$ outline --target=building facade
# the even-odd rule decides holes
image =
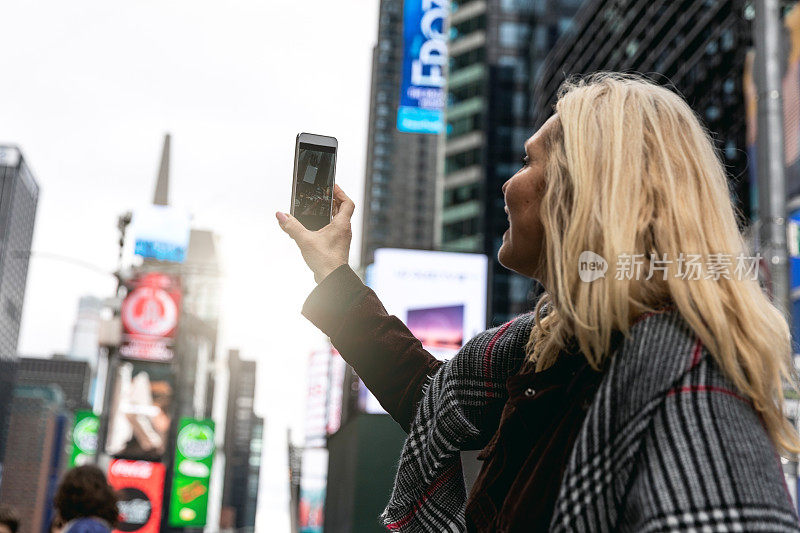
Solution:
[[[560,35],[567,30],[582,0],[472,0],[453,2],[450,24],[445,147],[440,179],[443,192],[437,224],[437,242],[444,251],[482,252],[490,258],[489,305],[489,324],[495,326],[528,309],[534,291],[540,290],[538,284],[532,285],[530,280],[510,272],[497,262],[497,253],[508,224],[501,187],[521,166],[525,141],[532,135],[530,86],[541,70],[547,53]]]
[[[63,397],[64,408],[69,411],[90,408],[89,396],[91,380],[91,368],[88,362],[71,360],[67,359],[63,356],[54,356],[50,358],[20,358],[18,365],[16,381],[18,386],[41,387],[58,387]]]
[[[32,239],[39,192],[39,187],[19,149],[12,146],[0,146],[0,484],[2,480],[2,467],[10,413],[9,413],[14,385],[14,370],[17,357],[17,347]]]
[[[434,241],[435,192],[438,136],[431,134],[406,133],[398,130],[397,122],[403,59],[403,0],[381,0],[379,9],[378,38],[373,54],[364,200],[361,266],[371,264],[374,250],[383,247],[432,249]]]
[[[42,387],[16,386],[14,390],[9,427],[8,447],[6,452],[3,483],[0,487],[0,501],[16,509],[22,520],[23,530],[35,533],[46,530],[52,515],[52,498],[60,475],[66,461],[65,440],[67,417],[63,411],[63,396],[56,387],[46,386]]]
[[[250,446],[254,436],[263,426],[263,421],[253,413],[256,375],[256,361],[241,360],[238,350],[229,350],[228,355],[229,373],[228,402],[225,432],[225,469],[222,508],[222,518],[221,529],[250,530],[255,527],[255,508],[257,501],[252,498],[249,492],[252,486],[250,479],[251,473],[250,462],[252,451]]]
[[[570,30],[557,44],[547,59],[541,75],[531,86],[536,99],[533,108],[535,125],[541,125],[552,113],[558,88],[567,75],[587,74],[601,70],[644,73],[656,82],[672,86],[684,96],[712,134],[730,178],[731,188],[738,206],[744,215],[742,226],[746,225],[750,214],[750,196],[747,166],[745,103],[743,92],[746,53],[751,45],[752,5],[744,0],[587,0]]]

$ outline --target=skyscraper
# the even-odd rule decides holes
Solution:
[[[99,340],[100,324],[104,305],[102,299],[92,296],[84,296],[79,299],[77,317],[73,329],[71,345],[68,356],[72,359],[88,362],[93,369],[97,369],[99,353]]]
[[[403,56],[403,0],[381,0],[378,25],[378,40],[373,50],[372,76],[366,166],[361,265],[365,266],[371,263],[374,250],[381,247],[431,249],[434,243],[435,189],[438,135],[398,132],[396,120],[400,97]]]
[[[238,350],[229,350],[229,372],[228,403],[225,430],[225,469],[223,499],[223,516],[232,523],[219,524],[222,529],[245,530],[242,528],[253,528],[256,503],[249,494],[251,470],[250,464],[251,454],[251,444],[254,434],[262,431],[263,421],[254,415],[253,410],[256,374],[256,361],[241,360]]]
[[[12,146],[0,146],[0,483],[2,479],[2,466],[9,419],[9,412],[14,384],[14,362],[17,358],[17,344],[26,283],[30,249],[32,240],[39,188],[20,150]]]
[[[674,86],[684,97],[712,133],[731,180],[732,190],[743,213],[749,215],[750,207],[747,173],[745,102],[742,77],[745,71],[745,57],[751,42],[750,23],[745,16],[746,0],[695,1],[691,0],[632,0],[622,4],[614,0],[587,0],[569,32],[556,44],[535,84],[534,124],[540,125],[551,115],[558,88],[566,75],[585,74],[603,70],[616,71],[635,71],[645,73],[657,82]]]
[[[568,27],[582,0],[473,0],[453,3],[450,22],[449,63],[447,95],[445,152],[441,178],[443,193],[437,225],[437,240],[443,250],[485,253],[490,258],[489,325],[496,325],[528,309],[530,290],[539,290],[527,278],[511,273],[497,262],[497,253],[502,242],[502,234],[508,227],[501,187],[521,166],[524,142],[534,132],[530,109],[530,84],[537,75],[551,46]]]

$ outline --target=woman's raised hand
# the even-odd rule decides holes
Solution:
[[[340,266],[348,263],[350,245],[352,240],[351,221],[355,206],[352,201],[339,186],[335,184],[333,193],[334,201],[332,222],[318,231],[311,231],[305,228],[297,219],[286,213],[277,212],[276,217],[281,227],[297,244],[306,263],[314,274],[315,280],[318,283]]]

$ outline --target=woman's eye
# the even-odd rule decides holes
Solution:
[[[530,160],[528,156],[526,156],[522,158],[522,165],[523,167],[527,167],[529,164]]]

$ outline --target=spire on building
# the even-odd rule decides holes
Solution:
[[[153,201],[153,205],[169,205],[169,177],[170,155],[170,134],[166,133],[164,139],[161,160]]]

